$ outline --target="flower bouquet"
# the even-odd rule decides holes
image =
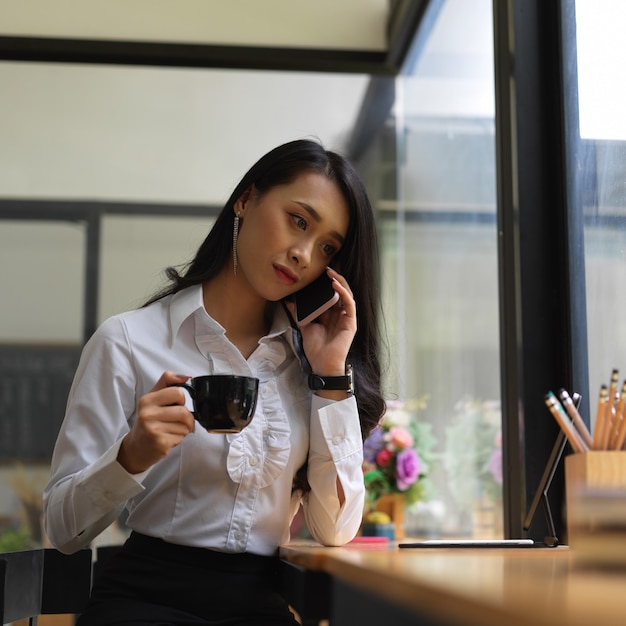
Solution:
[[[419,423],[415,416],[416,412],[425,406],[423,399],[410,402],[401,402],[391,401],[387,403],[387,410],[380,422],[372,431],[364,443],[364,478],[367,495],[367,503],[372,507],[381,497],[391,494],[402,494],[407,506],[427,498],[429,489],[427,479],[430,460],[430,452],[434,444],[430,423]]]

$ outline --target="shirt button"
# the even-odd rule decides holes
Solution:
[[[338,445],[342,442],[342,438],[338,435],[335,435],[332,440],[333,444]]]
[[[258,464],[258,459],[255,457],[250,457],[249,460],[249,465],[254,467],[255,466]]]
[[[261,393],[262,397],[266,397],[268,393],[268,390],[265,386],[261,388]]]
[[[242,533],[238,531],[239,532],[236,532],[234,536],[235,536],[235,539],[240,540],[242,536]]]

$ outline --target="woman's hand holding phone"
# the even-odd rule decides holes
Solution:
[[[329,308],[325,308],[322,313],[318,315],[314,323],[310,322],[300,326],[304,350],[314,373],[324,376],[341,376],[345,374],[345,367],[347,356],[357,328],[356,307],[353,295],[346,280],[338,272],[328,267],[322,278],[327,277],[333,290],[338,297],[329,296],[328,291],[324,292],[317,306],[323,308],[330,303]],[[295,302],[289,305],[291,314],[297,319],[299,292],[295,296]],[[301,308],[301,319],[306,319]],[[309,304],[308,309],[313,308]]]

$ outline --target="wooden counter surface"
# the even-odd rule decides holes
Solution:
[[[451,625],[475,626],[595,626],[623,626],[626,622],[626,571],[597,571],[579,568],[572,559],[572,553],[567,547],[549,548],[440,548],[400,549],[394,544],[363,545],[353,544],[340,548],[325,548],[301,541],[281,548],[281,558],[311,570],[321,571],[392,603]]]

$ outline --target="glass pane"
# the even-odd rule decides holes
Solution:
[[[578,83],[578,100],[583,157],[581,163],[584,183],[583,208],[585,219],[585,275],[586,280],[591,421],[595,425],[596,402],[601,384],[609,384],[612,369],[622,369],[622,378],[626,372],[623,350],[626,340],[626,319],[623,313],[626,300],[623,293],[626,276],[626,188],[624,184],[624,164],[626,156],[626,125],[623,111],[626,104],[626,90],[621,80],[623,59],[626,52],[623,28],[626,18],[626,4],[618,0],[603,0],[600,5],[592,0],[576,0],[577,75],[572,84]],[[571,93],[568,103],[575,102]]]
[[[0,333],[0,365],[2,372],[0,379],[0,552],[42,545],[41,514],[41,490],[48,477],[48,460],[61,422],[82,339],[82,305],[85,235],[84,226],[78,223],[3,221],[0,228],[0,291],[2,298]]]
[[[0,266],[4,269],[0,274],[0,292],[2,296],[2,313],[0,327],[0,343],[81,343],[82,331],[85,229],[82,223],[19,221],[1,221],[0,226]]]
[[[100,323],[113,314],[141,306],[146,300],[164,286],[166,281],[164,271],[168,266],[178,266],[190,261],[212,226],[212,218],[177,216],[168,217],[140,216],[105,216],[102,221],[102,238],[99,310],[98,318]]]
[[[394,127],[399,167],[395,184],[374,178],[390,168],[379,156],[369,174],[381,223],[385,318],[390,346],[390,361],[386,383],[394,417],[408,412],[420,426],[417,448],[429,467],[422,497],[406,512],[406,532],[412,536],[428,535],[494,537],[502,536],[499,335],[498,315],[494,95],[491,3],[487,0],[448,0],[432,8],[424,23],[432,25],[416,44],[416,53],[406,74],[398,80],[395,114],[373,150],[388,155]]]

